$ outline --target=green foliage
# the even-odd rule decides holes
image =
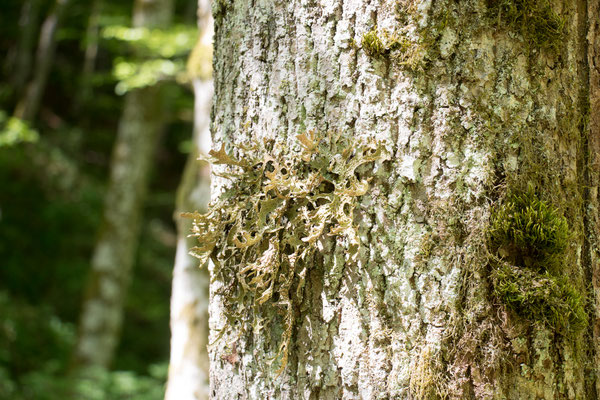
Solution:
[[[243,308],[246,300],[251,301],[256,309],[264,305],[276,310],[284,316],[284,330],[279,351],[282,367],[286,365],[289,346],[294,326],[294,314],[297,305],[301,303],[307,272],[316,265],[314,258],[318,250],[317,241],[327,236],[334,237],[347,248],[348,262],[356,259],[360,244],[357,228],[353,222],[353,215],[359,197],[368,192],[368,180],[359,180],[355,174],[358,167],[364,164],[385,159],[381,146],[354,142],[332,134],[322,138],[310,132],[298,136],[303,152],[294,152],[280,146],[270,153],[260,144],[241,148],[237,158],[228,155],[223,147],[218,151],[211,151],[209,162],[230,165],[233,171],[222,175],[232,180],[232,185],[209,208],[206,214],[193,213],[187,216],[194,218],[193,234],[198,237],[200,245],[194,250],[203,265],[211,257],[215,263],[214,276],[225,284],[223,291],[229,321],[238,321],[249,312]],[[269,321],[262,321],[255,317],[253,329],[268,329]]]
[[[162,31],[138,31],[123,27],[131,21],[133,2],[101,0],[100,15],[92,15],[92,2],[71,2],[58,26],[56,54],[41,101],[41,112],[28,124],[0,111],[0,260],[0,399],[64,399],[75,383],[64,377],[71,353],[91,256],[100,223],[104,191],[115,135],[123,107],[123,98],[115,95],[114,64],[125,63],[119,66],[120,92],[158,82],[177,80],[184,75],[187,54],[196,41],[197,30],[192,15],[183,15],[190,2],[178,1],[175,7],[177,21],[189,21],[190,25]],[[147,396],[149,385],[161,392],[164,379],[148,376],[147,365],[167,360],[169,353],[169,301],[175,244],[172,216],[174,193],[186,158],[176,149],[180,141],[190,137],[194,100],[188,89],[171,83],[164,90],[170,112],[165,122],[169,133],[162,141],[145,208],[140,250],[136,259],[135,274],[128,296],[121,342],[113,366],[122,372],[108,374],[103,381],[103,398],[163,398],[159,395]],[[40,25],[54,6],[55,0],[33,1],[41,7],[29,24],[34,30],[31,48],[22,47],[19,41],[27,31],[19,24],[26,1],[5,0],[0,7],[0,53],[5,54],[0,72],[0,110],[15,110],[25,88],[16,86],[20,65],[17,61],[27,51],[36,70],[35,51],[38,45]],[[86,33],[92,20],[98,20],[102,35],[96,59],[92,63],[93,70],[86,70],[84,51],[97,40]],[[125,382],[136,380],[139,389],[128,396]],[[152,228],[158,220],[164,226],[160,236]],[[74,170],[77,174],[61,174],[65,170]],[[30,80],[33,71],[25,69]]]
[[[104,39],[115,39],[129,44],[139,55],[155,57],[168,58],[187,56],[195,44],[198,34],[197,28],[187,25],[179,25],[171,27],[168,29],[150,29],[142,27],[138,27],[134,28],[121,25],[112,25],[104,28],[102,35]]]
[[[554,271],[562,267],[563,254],[567,247],[569,238],[569,229],[566,219],[557,213],[555,209],[540,199],[535,195],[534,190],[530,187],[527,192],[512,195],[501,205],[495,208],[491,220],[489,232],[491,248],[515,265],[521,265],[542,271],[550,270]]]
[[[9,117],[4,111],[0,110],[0,147],[7,146],[11,146],[25,142],[33,142],[37,141],[39,136],[36,130],[32,129],[25,121],[15,117]]]
[[[538,197],[531,185],[526,192],[510,194],[504,202],[493,209],[488,234],[488,246],[492,253],[490,259],[493,268],[491,276],[495,295],[512,310],[522,317],[541,322],[551,327],[557,332],[567,335],[578,332],[587,326],[587,317],[584,298],[564,275],[568,267],[565,263],[565,254],[570,236],[566,219],[555,209]]]
[[[85,371],[87,375],[83,378],[77,379],[74,378],[67,381],[71,386],[71,392],[75,392],[78,398],[82,398],[88,400],[126,400],[130,399],[139,400],[162,400],[164,397],[164,381],[166,383],[168,364],[155,364],[150,366],[146,375],[141,375],[131,371],[106,371],[101,369]]]
[[[120,57],[115,60],[113,72],[114,78],[118,80],[115,93],[121,95],[131,90],[151,86],[164,81],[175,81],[182,83],[187,80],[185,57],[192,51],[197,40],[198,30],[193,27],[181,25],[166,29],[132,28],[120,25],[114,25],[103,28],[103,39],[115,40],[127,44],[133,52],[134,57]]]
[[[534,46],[540,48],[558,48],[564,35],[564,30],[565,20],[553,10],[550,0],[488,0],[488,6],[491,17],[500,19],[510,27],[515,30],[520,31],[524,39]]]
[[[152,86],[162,81],[170,81],[177,78],[185,72],[185,64],[183,60],[155,59],[144,61],[129,61],[122,59],[116,59],[114,69],[114,77],[119,81],[115,88],[117,94],[122,95],[131,90]]]
[[[585,309],[585,302],[578,290],[574,288],[566,278],[553,276],[547,272],[543,273],[510,265],[506,263],[500,263],[498,267],[493,270],[492,279],[496,296],[504,302],[507,306],[518,314],[529,319],[542,322],[562,333],[578,332],[587,326],[587,315]]]

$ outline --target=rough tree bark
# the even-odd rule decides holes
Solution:
[[[593,335],[596,352],[595,365],[600,367],[600,248],[599,244],[600,236],[600,195],[598,191],[600,184],[600,0],[588,0],[588,7],[589,30],[588,35],[588,51],[590,107],[590,113],[588,147],[589,167],[588,172],[589,188],[587,193],[588,199],[586,235],[589,240],[587,244],[590,258],[592,282],[595,296],[594,300],[595,310],[593,330]],[[596,379],[596,392],[600,394],[600,379]]]
[[[79,327],[79,334],[73,360],[75,370],[84,370],[91,367],[108,368],[118,342],[123,315],[123,307],[137,247],[143,204],[147,189],[147,180],[155,149],[163,123],[163,106],[160,86],[152,86],[127,93],[114,147],[109,180],[105,196],[102,227],[92,256],[90,277],[82,309]],[[136,27],[167,27],[171,20],[173,4],[172,0],[135,0],[132,23]]]
[[[206,155],[210,149],[211,141],[209,127],[213,90],[211,72],[212,22],[209,1],[200,0],[198,4],[198,23],[200,34],[198,43],[190,58],[188,71],[193,80],[195,99],[195,114],[193,142],[193,148],[188,157],[177,194],[175,217],[178,233],[177,249],[174,268],[171,301],[171,352],[168,379],[165,400],[198,400],[209,399],[208,380],[209,375],[208,352],[208,274],[205,268],[199,268],[198,260],[189,253],[195,245],[195,239],[189,236],[192,223],[190,219],[182,218],[181,213],[193,210],[205,211],[210,197],[210,167],[206,164],[199,165],[198,158],[201,154]]]
[[[220,163],[214,170],[236,175],[249,144],[263,142],[284,158],[300,147],[295,135],[311,132],[384,144],[390,159],[357,169],[357,178],[371,178],[369,189],[360,199],[352,217],[362,243],[355,261],[346,254],[347,244],[340,237],[324,235],[314,245],[320,249],[288,278],[296,282],[260,306],[249,294],[253,286],[235,287],[215,271],[239,270],[235,283],[253,266],[232,265],[258,236],[252,234],[219,255],[211,269],[210,329],[211,397],[216,399],[249,398],[294,399],[399,399],[424,398],[483,399],[597,399],[600,392],[597,380],[600,290],[599,285],[598,223],[599,86],[598,0],[536,2],[471,0],[329,1],[215,1],[215,94],[212,129],[216,149],[223,144],[234,160],[215,153]],[[569,238],[559,273],[585,298],[588,326],[570,336],[508,305],[498,293],[494,262],[505,253],[491,249],[488,231],[495,211],[510,195],[534,188],[540,200],[568,220]],[[288,315],[292,322],[288,364],[279,371]],[[229,186],[228,179],[213,179],[214,198]],[[286,260],[290,253],[282,250],[278,260]],[[248,173],[268,167],[258,164]],[[237,216],[250,215],[251,206]],[[225,223],[226,230],[242,229]]]

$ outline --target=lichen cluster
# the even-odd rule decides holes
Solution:
[[[569,281],[565,274],[568,267],[565,263],[565,253],[570,235],[566,219],[547,203],[539,199],[533,188],[529,187],[527,192],[509,195],[505,202],[494,209],[491,218],[488,241],[493,269],[491,274],[495,295],[517,314],[530,320],[540,321],[560,333],[565,334],[578,332],[588,324],[583,298],[579,292]]]
[[[357,227],[352,220],[359,197],[367,193],[369,182],[358,177],[357,168],[364,164],[385,159],[383,147],[375,144],[359,143],[333,134],[318,136],[312,131],[297,137],[302,149],[296,152],[280,147],[268,152],[263,143],[240,148],[236,159],[226,153],[223,147],[218,151],[210,151],[210,163],[230,165],[229,172],[220,175],[231,179],[231,185],[210,207],[206,214],[192,213],[186,215],[194,219],[193,234],[198,237],[199,246],[193,250],[203,265],[210,258],[214,263],[213,277],[224,283],[220,293],[223,297],[229,325],[236,325],[243,331],[245,322],[251,323],[253,331],[268,330],[273,310],[282,316],[283,331],[278,354],[281,355],[281,368],[285,367],[295,322],[295,313],[303,298],[303,288],[310,269],[314,268],[320,240],[332,237],[341,245],[346,245],[348,262],[356,259],[360,244]],[[253,313],[243,308],[253,305]]]
[[[488,7],[491,18],[499,20],[521,33],[524,39],[532,45],[539,48],[558,48],[563,37],[565,22],[563,18],[554,11],[549,0],[488,0]]]

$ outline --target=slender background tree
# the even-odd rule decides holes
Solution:
[[[198,160],[200,155],[206,156],[211,146],[209,126],[213,91],[212,74],[212,43],[213,23],[210,10],[210,1],[200,0],[198,6],[199,39],[188,62],[189,75],[193,77],[195,104],[193,149],[189,154],[178,190],[175,216],[178,233],[171,299],[171,353],[167,386],[165,400],[200,400],[209,398],[208,334],[208,273],[198,265],[198,260],[189,253],[196,244],[196,239],[190,236],[192,221],[188,218],[183,218],[181,214],[192,210],[205,211],[210,197],[210,167],[205,163],[201,164]]]

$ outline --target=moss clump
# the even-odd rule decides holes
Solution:
[[[283,330],[279,352],[282,368],[286,365],[289,346],[295,324],[295,314],[303,298],[303,290],[307,275],[316,264],[315,257],[318,251],[318,241],[331,236],[347,248],[347,261],[355,261],[360,245],[357,226],[353,223],[353,214],[359,199],[369,188],[368,181],[358,179],[356,169],[366,163],[385,159],[381,145],[360,143],[332,134],[322,137],[309,132],[298,137],[302,150],[294,153],[283,146],[267,151],[262,143],[240,148],[237,160],[223,150],[210,152],[212,163],[230,165],[230,172],[221,175],[232,180],[231,186],[209,207],[207,214],[192,213],[186,215],[194,219],[193,235],[197,236],[200,244],[194,251],[203,265],[210,257],[214,262],[213,276],[225,285],[222,290],[229,325],[238,324],[243,331],[246,323],[251,323],[253,331],[264,335],[273,331],[274,315],[282,315]],[[246,310],[249,304],[253,306],[253,313]]]
[[[488,9],[492,18],[497,18],[503,21],[513,29],[520,31],[525,40],[534,46],[540,48],[557,48],[560,44],[564,34],[565,21],[553,9],[549,0],[488,0]]]
[[[587,326],[587,317],[584,300],[579,292],[570,283],[566,278],[554,276],[548,273],[540,273],[531,270],[513,266],[507,263],[501,263],[491,272],[495,295],[500,299],[512,310],[521,316],[536,321],[541,321],[561,333],[578,332]]]
[[[514,265],[520,265],[542,271],[558,271],[564,258],[563,254],[567,247],[569,236],[568,224],[565,218],[557,213],[555,209],[537,197],[533,189],[530,186],[527,192],[510,195],[506,202],[495,209],[491,219],[489,237],[492,250]]]
[[[373,58],[389,57],[393,62],[410,70],[415,71],[423,68],[424,62],[427,52],[427,48],[431,46],[421,39],[417,41],[409,39],[406,34],[393,32],[391,33],[383,28],[380,32],[375,28],[362,36],[361,47],[367,55]]]
[[[377,30],[376,28],[363,35],[361,43],[362,48],[365,52],[365,53],[371,57],[380,57],[389,51],[388,47],[377,34]]]
[[[569,234],[567,221],[557,210],[538,198],[531,185],[526,192],[509,195],[506,201],[493,210],[488,235],[488,246],[492,253],[490,258],[493,269],[491,276],[495,295],[512,310],[522,317],[542,322],[559,332],[565,334],[578,332],[588,324],[582,295],[572,285],[565,276],[565,252],[568,246]]]

